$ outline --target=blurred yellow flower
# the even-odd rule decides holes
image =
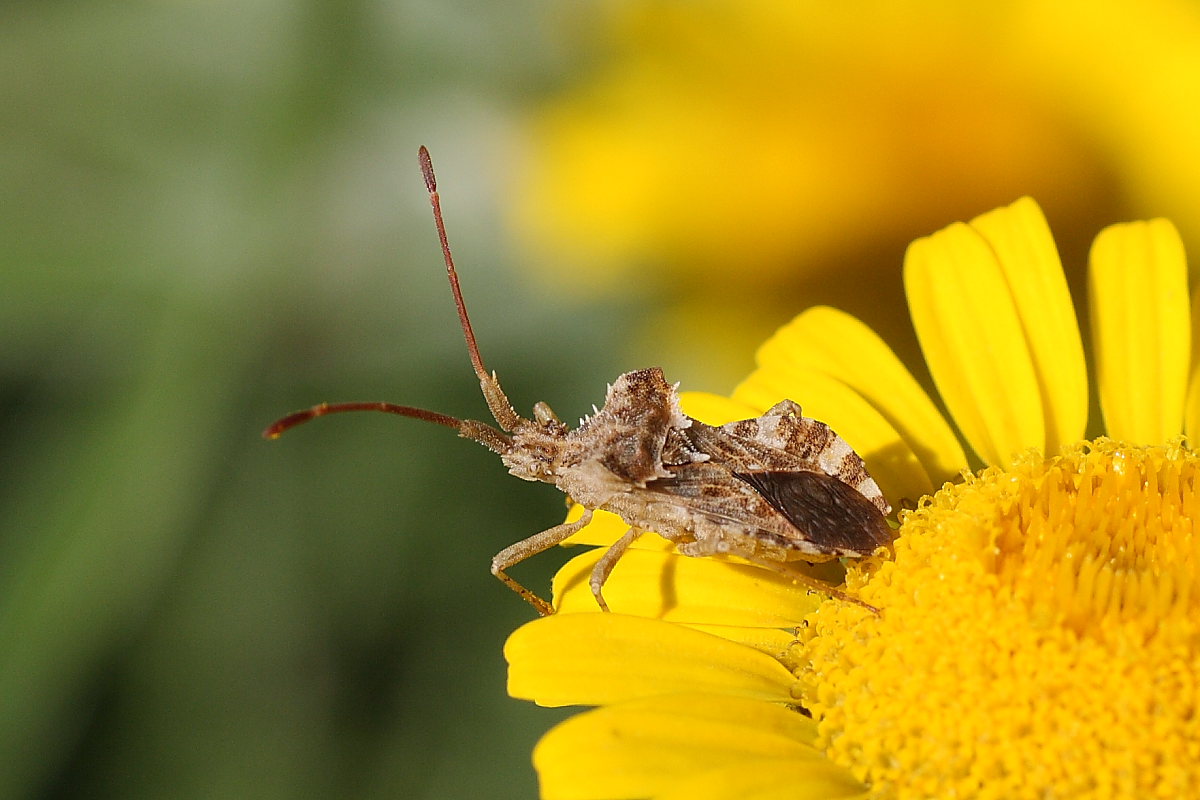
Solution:
[[[1065,2],[778,3],[771,0],[703,0],[687,3],[640,1],[589,5],[572,41],[586,67],[530,115],[527,153],[511,203],[519,236],[549,282],[654,293],[670,305],[651,321],[656,353],[681,338],[710,365],[736,360],[799,305],[834,304],[861,316],[868,310],[890,340],[904,330],[892,257],[911,239],[947,219],[966,218],[1024,193],[1040,197],[1071,256],[1106,219],[1164,214],[1188,219],[1200,196],[1200,6],[1180,0]],[[686,353],[666,355],[688,364]]]
[[[614,614],[599,613],[586,580],[602,549],[573,558],[554,579],[557,614],[517,629],[507,643],[510,694],[546,705],[599,705],[551,729],[533,753],[543,797],[553,800],[605,798],[828,798],[1191,797],[1200,792],[1200,494],[1200,462],[1180,434],[1197,434],[1200,404],[1183,244],[1165,219],[1108,227],[1091,250],[1089,303],[1103,435],[1081,442],[1088,429],[1088,382],[1080,333],[1053,240],[1038,205],[1024,200],[912,243],[904,273],[914,325],[943,402],[983,468],[973,472],[953,430],[883,340],[849,315],[826,308],[809,309],[759,349],[759,368],[728,397],[685,395],[687,412],[712,425],[759,412],[783,397],[795,398],[857,448],[890,499],[918,501],[901,515],[893,560],[866,559],[845,566],[846,588],[883,611],[815,596],[760,568],[712,559],[687,559],[652,537],[620,562],[604,590]],[[625,530],[619,519],[600,515],[575,541],[608,545]]]

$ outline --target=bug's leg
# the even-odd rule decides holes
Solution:
[[[823,581],[793,569],[782,561],[756,558],[752,555],[743,555],[743,558],[767,569],[787,578],[823,595],[827,595],[836,600],[840,600],[861,606],[876,616],[880,615],[880,609]]]
[[[615,565],[633,542],[645,532],[631,526],[623,536],[610,546],[594,567],[590,579],[590,587],[600,608],[606,612],[610,610],[602,594],[602,588]]]
[[[824,594],[832,598],[848,602],[858,605],[877,615],[881,613],[879,609],[854,596],[818,579],[812,577],[796,569],[790,567],[788,563],[759,557],[751,554],[739,553],[738,555],[758,565],[771,570],[818,593]]]
[[[812,590],[836,599],[859,605],[877,615],[881,613],[879,609],[854,596],[818,579],[812,577],[790,566],[788,562],[763,557],[747,549],[732,547],[726,542],[719,539],[714,540],[702,540],[686,543],[679,546],[679,550],[685,555],[695,557],[718,556],[737,556],[781,575]]]
[[[529,557],[555,546],[587,525],[591,520],[593,512],[587,508],[579,520],[561,524],[540,532],[503,549],[492,559],[491,573],[532,605],[543,617],[555,613],[552,605],[506,574],[506,570]]]

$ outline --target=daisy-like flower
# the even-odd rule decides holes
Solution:
[[[827,422],[861,453],[892,505],[903,505],[893,554],[845,564],[845,589],[882,611],[811,594],[780,576],[750,565],[678,556],[664,541],[648,536],[618,564],[604,590],[613,613],[599,613],[586,580],[602,549],[573,558],[554,579],[556,614],[517,629],[507,643],[510,694],[546,705],[598,706],[552,728],[533,752],[543,797],[552,800],[619,798],[1176,798],[1200,796],[1200,543],[1197,457],[1181,438],[1200,427],[1200,380],[1191,361],[1192,329],[1183,246],[1165,219],[1114,226],[1097,236],[1090,255],[1089,307],[1101,433],[1088,442],[1089,393],[1083,343],[1053,240],[1038,205],[1024,200],[912,243],[904,272],[912,320],[952,426],[880,338],[858,320],[828,307],[807,310],[761,347],[758,369],[728,397],[686,395],[685,411],[711,424],[756,415],[785,396],[803,403],[805,414]],[[600,516],[573,541],[606,545],[625,530],[618,519]],[[836,583],[838,565],[813,572]],[[969,461],[954,426],[978,459]]]

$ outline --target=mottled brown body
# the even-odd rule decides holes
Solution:
[[[683,414],[676,391],[658,367],[624,373],[609,387],[604,406],[571,430],[543,403],[536,404],[532,420],[516,413],[495,376],[484,368],[465,307],[445,233],[435,181],[427,152],[421,147],[421,165],[430,194],[448,274],[472,362],[486,402],[498,426],[389,403],[324,404],[286,416],[263,432],[269,438],[310,419],[341,411],[376,410],[422,419],[449,427],[497,452],[511,473],[526,480],[552,483],[587,510],[579,520],[554,526],[502,550],[492,561],[491,572],[545,615],[553,612],[552,606],[506,574],[515,563],[562,542],[587,524],[596,509],[616,513],[631,527],[603,556],[592,573],[591,588],[601,608],[608,610],[601,589],[616,563],[636,537],[651,531],[671,541],[687,556],[736,556],[767,567],[836,597],[862,603],[787,566],[794,561],[819,562],[841,557],[865,557],[892,540],[885,516],[891,510],[859,456],[824,423],[803,417],[798,404],[782,400],[761,417],[711,427]]]
[[[513,448],[500,456],[514,475],[553,483],[586,509],[614,512],[630,525],[630,531],[597,566],[590,583],[600,605],[605,608],[601,586],[623,551],[642,532],[652,531],[675,543],[688,556],[735,555],[805,580],[785,565],[791,561],[819,562],[841,557],[863,557],[890,543],[891,533],[884,516],[891,510],[857,454],[825,424],[802,416],[799,405],[785,399],[761,417],[712,427],[682,414],[674,387],[666,382],[660,369],[652,368],[623,374],[610,388],[603,408],[573,431],[556,422],[546,425],[531,422],[513,434]],[[493,571],[502,572],[514,563],[566,538],[582,526],[576,523],[557,527],[505,549],[494,562]]]

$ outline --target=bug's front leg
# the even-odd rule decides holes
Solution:
[[[491,573],[532,605],[543,617],[555,613],[552,605],[506,574],[506,570],[529,557],[557,545],[587,525],[591,520],[593,513],[592,509],[586,509],[580,519],[573,522],[563,523],[533,535],[502,550],[492,559]]]

